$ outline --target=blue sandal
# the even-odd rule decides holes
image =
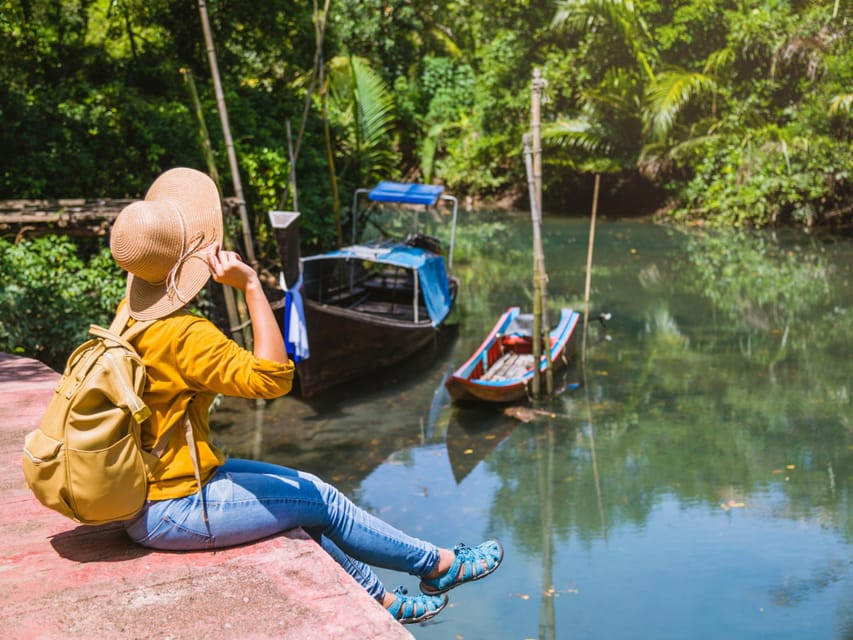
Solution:
[[[435,595],[444,593],[462,584],[484,578],[496,570],[503,560],[503,547],[497,540],[489,540],[473,548],[460,543],[454,547],[455,558],[449,569],[442,575],[436,578],[423,579],[420,584],[420,588],[423,593],[429,595]]]
[[[429,619],[436,615],[444,609],[448,602],[447,595],[436,596],[429,595],[408,596],[406,589],[401,586],[392,591],[396,596],[395,600],[387,610],[400,624],[409,624],[421,622]]]

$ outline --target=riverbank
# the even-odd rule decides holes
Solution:
[[[0,638],[140,638],[160,636],[174,639],[203,637],[207,640],[286,638],[302,640],[359,639],[405,640],[414,637],[396,622],[300,529],[253,544],[213,552],[162,553],[134,545],[116,525],[94,527],[79,525],[41,506],[26,487],[19,467],[24,435],[36,427],[59,376],[41,362],[0,353],[0,598],[4,604],[0,613]]]

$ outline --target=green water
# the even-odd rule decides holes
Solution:
[[[403,529],[443,545],[499,537],[506,549],[505,565],[489,579],[451,592],[451,607],[425,625],[408,627],[418,639],[607,639],[852,639],[853,633],[853,413],[850,408],[850,348],[853,335],[853,242],[792,233],[685,233],[638,221],[599,220],[596,231],[590,314],[611,313],[607,323],[590,322],[585,373],[577,361],[556,380],[561,393],[522,422],[493,408],[452,407],[443,391],[443,377],[470,354],[503,309],[514,304],[531,309],[530,221],[524,216],[463,214],[454,271],[462,279],[457,328],[413,367],[343,388],[311,404],[287,397],[263,407],[228,399],[214,416],[217,439],[231,455],[258,457],[315,472],[330,480],[365,507]],[[546,220],[543,231],[551,308],[583,306],[589,220]],[[416,591],[417,579],[381,570],[389,588],[401,584]]]

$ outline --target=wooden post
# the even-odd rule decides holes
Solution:
[[[245,256],[249,264],[257,269],[257,265],[251,233],[233,140],[231,134],[226,105],[220,79],[216,56],[205,0],[198,0],[198,3],[212,78],[226,146],[235,194],[238,204],[242,227]]]
[[[546,369],[546,391],[549,396],[553,393],[553,377],[550,359],[550,342],[548,338],[550,329],[548,319],[546,286],[547,278],[544,263],[544,254],[541,238],[542,173],[541,162],[541,98],[545,83],[538,69],[533,71],[531,114],[532,161],[532,172],[533,186],[531,194],[531,212],[533,219],[534,261],[534,309],[533,352],[535,364],[533,386],[534,399],[541,397],[541,375],[539,371],[539,364],[542,354],[543,344],[548,343],[545,347]]]
[[[539,224],[536,204],[535,183],[530,138],[530,134],[523,134],[523,141],[526,173],[527,173],[534,241],[533,282],[533,324],[532,349],[534,360],[534,371],[532,385],[532,396],[537,401],[541,395],[541,375],[538,364],[541,357],[541,311],[542,307],[541,290],[538,284],[540,263],[536,256],[537,239],[539,235]]]

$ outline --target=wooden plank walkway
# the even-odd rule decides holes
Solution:
[[[208,640],[281,638],[299,640],[365,639],[410,640],[414,637],[400,625],[300,529],[253,544],[212,552],[178,553],[156,552],[134,545],[117,525],[94,527],[79,525],[41,506],[26,487],[20,467],[24,434],[36,427],[59,376],[37,361],[0,354],[0,603],[0,638],[54,639],[65,638],[136,638],[167,637],[173,640],[204,638]]]

